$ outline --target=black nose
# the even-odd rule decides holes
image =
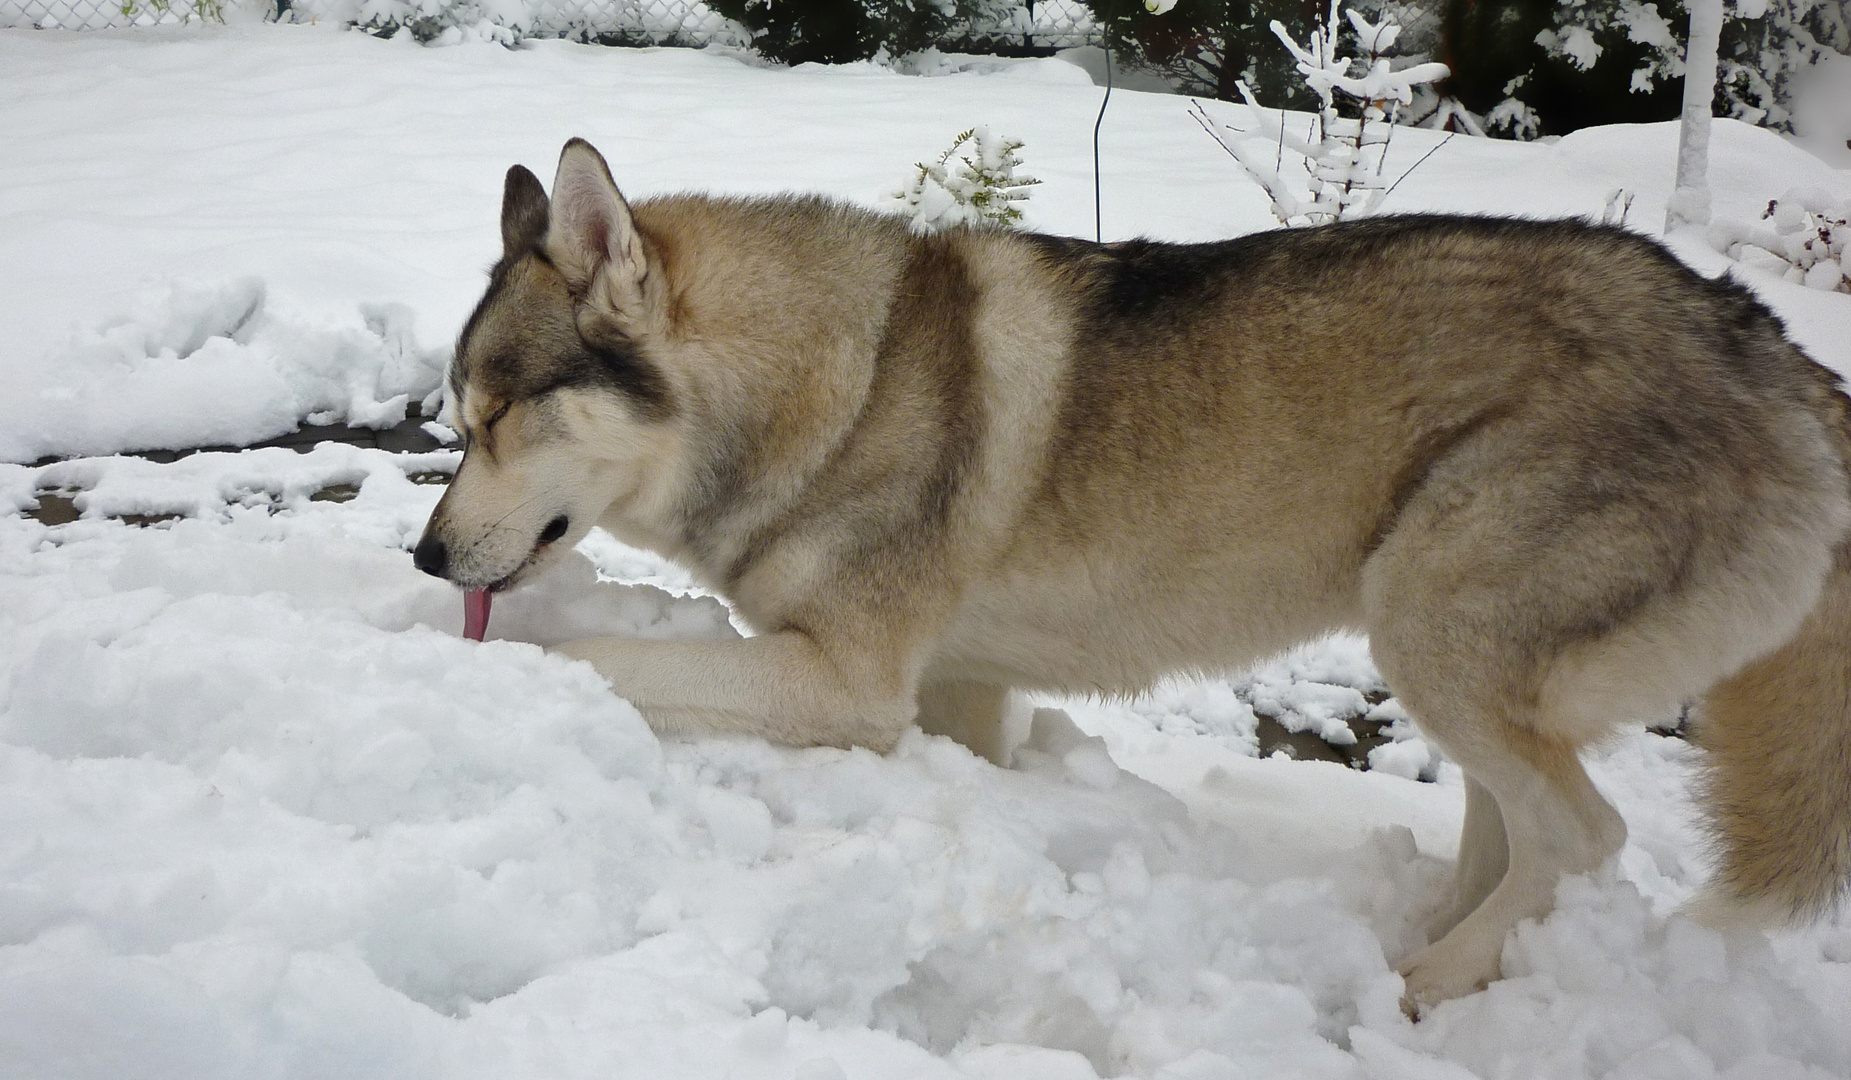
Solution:
[[[414,566],[421,571],[434,576],[443,577],[447,566],[447,548],[443,541],[435,536],[427,533],[416,546],[413,553]]]
[[[540,544],[549,544],[558,540],[567,532],[569,525],[568,518],[564,515],[559,515],[552,519],[541,532],[538,539]]]

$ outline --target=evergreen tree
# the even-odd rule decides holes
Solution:
[[[1593,124],[1668,120],[1680,114],[1683,104],[1684,55],[1690,20],[1687,4],[1672,0],[1445,0],[1442,55],[1455,74],[1443,88],[1475,111],[1535,116],[1535,133],[1559,134]],[[1822,56],[1851,53],[1851,0],[1740,0],[1725,7],[1713,112],[1790,131],[1795,84]]]
[[[1720,50],[1718,96],[1728,115],[1785,131],[1792,128],[1795,89],[1805,74],[1823,59],[1851,54],[1851,0],[1743,0],[1735,5],[1724,25]]]
[[[1668,79],[1664,48],[1632,37],[1635,25],[1681,55],[1682,23],[1660,34],[1655,7],[1632,0],[1444,0],[1441,57],[1454,73],[1440,88],[1475,113],[1486,115],[1490,129],[1524,137],[1564,133],[1594,124],[1657,122],[1677,117],[1681,101],[1680,86]],[[1634,74],[1643,69],[1655,74],[1642,80]]]

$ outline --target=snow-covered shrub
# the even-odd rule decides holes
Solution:
[[[1518,98],[1509,97],[1492,108],[1483,119],[1483,127],[1485,131],[1498,134],[1519,141],[1535,140],[1541,134],[1541,116],[1536,110]]]
[[[1274,214],[1283,223],[1325,223],[1366,213],[1378,206],[1388,187],[1383,174],[1387,149],[1398,112],[1412,102],[1414,87],[1443,79],[1449,71],[1444,64],[1428,62],[1394,70],[1390,55],[1401,29],[1391,18],[1372,23],[1354,11],[1342,11],[1338,0],[1332,0],[1329,17],[1312,32],[1308,46],[1300,46],[1276,20],[1271,27],[1296,61],[1296,68],[1321,104],[1313,142],[1284,130],[1283,119],[1262,108],[1244,82],[1239,87],[1257,128],[1230,141],[1217,134],[1198,103],[1196,119],[1270,195]],[[1289,149],[1304,157],[1308,176],[1302,196],[1275,168],[1276,153]],[[1365,55],[1362,59],[1339,56],[1337,29],[1340,12],[1346,16]]]
[[[1282,18],[1295,27],[1303,25],[1302,5],[1296,0],[1177,0],[1143,4],[1122,0],[1083,0],[1095,24],[1100,27],[1119,66],[1154,72],[1182,92],[1229,101],[1238,100],[1236,84],[1244,80],[1268,100],[1292,107],[1311,107],[1311,102],[1287,59],[1272,47],[1268,23]]]
[[[992,134],[986,126],[978,126],[961,133],[934,164],[918,163],[916,175],[893,197],[903,205],[914,232],[922,234],[961,224],[995,224],[1014,226],[1022,220],[1022,212],[1015,204],[1028,199],[1027,187],[1040,183],[1039,179],[1017,171],[1022,163],[1017,153],[1024,143]]]
[[[402,31],[427,44],[451,45],[469,41],[489,41],[511,46],[519,42],[532,24],[532,11],[526,0],[363,0],[354,18],[354,25],[380,36],[392,36]]]
[[[714,10],[746,27],[752,36],[751,49],[769,59],[792,65],[809,62],[842,63],[904,56],[950,40],[961,26],[974,21],[1007,24],[1018,6],[1017,0],[709,0]]]
[[[225,22],[225,11],[228,0],[192,0],[177,7],[172,0],[120,0],[120,9],[123,15],[132,17],[145,12],[150,12],[157,18],[176,13],[183,22],[190,22],[196,17],[202,21]]]
[[[1726,222],[1713,225],[1708,234],[1712,244],[1736,260],[1777,274],[1791,282],[1822,290],[1851,293],[1851,277],[1847,277],[1847,246],[1851,244],[1851,200],[1839,202],[1821,188],[1795,189],[1770,202],[1761,219],[1768,224],[1751,226]]]
[[[379,37],[407,36],[431,46],[480,41],[513,46],[529,38],[560,39],[617,46],[720,46],[745,49],[752,37],[746,28],[694,0],[638,3],[618,0],[219,0],[223,3],[281,3],[280,21],[346,24]]]
[[[1446,49],[1441,37],[1440,0],[1351,0],[1349,7],[1376,23],[1391,22],[1401,28],[1395,40],[1391,66],[1397,69],[1410,67],[1436,59]],[[1435,82],[1412,85],[1413,101],[1398,111],[1396,123],[1484,135],[1479,117],[1466,114],[1456,98],[1445,92]]]

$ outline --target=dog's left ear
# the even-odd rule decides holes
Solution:
[[[621,310],[641,301],[641,283],[647,271],[645,244],[633,225],[630,209],[612,179],[604,158],[588,142],[574,137],[563,148],[552,194],[549,229],[546,245],[549,254],[570,279],[587,285],[603,271],[613,292],[612,299]]]
[[[511,167],[506,175],[501,215],[501,232],[504,245],[504,256],[511,257],[539,247],[544,243],[548,232],[549,210],[546,193],[537,177],[523,166],[517,165]]]

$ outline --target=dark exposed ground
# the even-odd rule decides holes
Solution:
[[[407,408],[406,418],[397,424],[383,429],[362,428],[339,425],[303,425],[293,432],[246,446],[212,445],[177,449],[146,450],[126,454],[159,463],[169,463],[201,452],[234,452],[246,449],[284,447],[304,452],[323,442],[331,441],[401,453],[428,452],[443,449],[444,445],[422,428],[430,419],[419,414],[415,403]],[[62,459],[51,457],[34,462],[31,467],[50,465]]]
[[[396,453],[424,453],[443,449],[445,445],[422,428],[428,419],[418,414],[416,404],[408,407],[406,419],[391,427],[378,429],[330,425],[305,425],[288,434],[246,446],[218,445],[133,452],[125,455],[165,464],[202,452],[237,452],[241,450],[280,447],[306,453],[318,444],[331,441]],[[37,491],[38,508],[21,511],[23,515],[51,527],[78,520],[81,514],[70,494],[53,488]],[[357,489],[347,484],[335,484],[311,495],[314,501],[345,502],[357,496]],[[130,514],[115,518],[133,526],[150,526],[177,519],[181,514]],[[409,478],[418,483],[448,483],[448,473],[415,473]],[[59,458],[47,458],[33,463],[33,468],[53,464]]]

